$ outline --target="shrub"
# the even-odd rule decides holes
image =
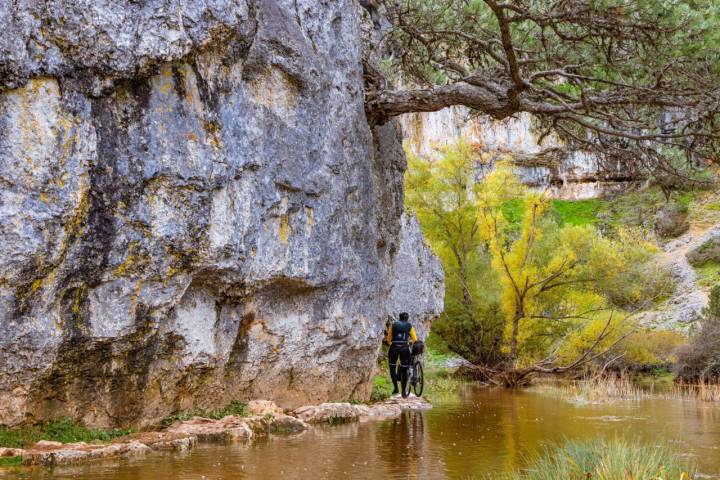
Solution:
[[[390,381],[385,377],[380,375],[376,375],[373,379],[373,386],[371,396],[371,401],[376,402],[382,401],[387,399],[391,396],[393,387]]]
[[[700,329],[692,336],[689,343],[678,350],[678,361],[676,367],[676,373],[679,378],[688,382],[706,381],[710,380],[717,381],[720,377],[720,285],[716,285],[710,291],[708,308],[703,313],[703,318],[700,325]]]
[[[653,445],[644,445],[619,439],[607,441],[600,439],[586,442],[570,442],[561,447],[555,447],[535,457],[527,467],[517,472],[504,476],[508,480],[555,480],[559,479],[576,480],[592,479],[598,480],[653,479],[689,479],[688,470],[670,449]]]
[[[677,349],[686,343],[685,337],[678,332],[667,330],[642,330],[630,335],[623,344],[619,347],[619,351],[625,354],[615,366],[632,370],[652,371],[668,367],[677,361]]]

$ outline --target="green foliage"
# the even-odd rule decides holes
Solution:
[[[377,402],[382,401],[387,399],[391,396],[393,388],[391,383],[389,379],[384,376],[380,375],[373,376],[373,386],[371,396],[371,402]]]
[[[405,176],[406,206],[417,214],[424,233],[435,253],[442,261],[445,272],[445,311],[432,327],[449,345],[452,350],[473,362],[482,363],[497,363],[502,357],[500,350],[504,324],[499,302],[501,291],[496,273],[490,266],[490,258],[478,231],[476,206],[474,202],[473,189],[476,164],[471,149],[467,144],[462,143],[448,150],[441,160],[430,163],[415,156],[408,152],[408,171]]]
[[[716,131],[718,118],[716,91],[720,69],[717,63],[720,11],[715,0],[609,2],[605,1],[564,2],[553,0],[494,2],[460,0],[403,0],[401,8],[388,8],[386,12],[394,26],[388,33],[393,52],[403,52],[388,59],[407,89],[421,88],[406,96],[419,102],[394,102],[409,110],[458,103],[498,118],[522,111],[536,113],[542,126],[575,144],[586,144],[600,155],[642,171],[652,166],[667,192],[678,188],[666,174],[680,159],[692,167],[692,158],[717,159]],[[463,85],[462,93],[447,94],[448,85]],[[694,168],[684,168],[681,172],[686,177]]]
[[[199,407],[169,415],[161,420],[161,425],[165,427],[169,426],[178,421],[185,421],[190,419],[195,416],[213,419],[221,419],[228,415],[232,415],[242,417],[248,416],[247,403],[239,401],[232,401],[224,408],[213,410],[209,410]]]
[[[641,327],[631,320],[625,320],[617,313],[610,324],[611,332],[601,343],[599,350],[605,350],[620,340],[624,336],[628,336],[606,357],[618,357],[610,367],[614,369],[649,371],[666,368],[677,360],[676,353],[677,349],[686,343],[686,338],[678,332],[666,330],[650,330]],[[584,324],[582,328],[573,331],[567,338],[565,343],[559,353],[562,360],[567,363],[588,350],[608,321],[608,314],[604,312],[597,315],[595,319]]]
[[[693,267],[697,275],[697,284],[703,287],[708,287],[720,283],[720,263],[713,261],[708,261],[701,265]]]
[[[686,343],[686,338],[681,334],[675,331],[665,330],[642,330],[632,333],[621,346],[619,352],[624,354],[620,364],[632,368],[646,370],[656,375],[666,371],[668,366],[677,361],[676,353],[678,348]]]
[[[585,442],[569,442],[563,446],[553,448],[533,458],[528,466],[515,473],[501,477],[507,480],[555,480],[559,479],[576,480],[594,479],[601,480],[616,480],[637,479],[649,480],[672,479],[689,480],[689,467],[684,464],[670,448],[653,445],[643,445],[638,442],[619,439],[609,440],[599,439]],[[498,477],[484,477],[489,479]]]
[[[596,199],[588,199],[584,200],[553,200],[552,212],[556,215],[557,220],[560,225],[582,225],[595,224],[598,220],[598,214],[602,212],[607,206],[607,201]]]
[[[20,467],[22,464],[22,457],[18,456],[13,456],[15,457],[0,457],[0,468],[5,467]]]
[[[55,441],[64,443],[83,442],[105,442],[132,433],[133,429],[116,429],[104,430],[88,428],[76,423],[71,419],[67,418],[35,426],[25,426],[17,428],[11,428],[0,426],[0,447],[25,448],[41,440]]]
[[[598,200],[576,202],[553,201],[522,186],[508,163],[502,161],[480,182],[475,181],[476,158],[468,144],[461,143],[446,151],[442,159],[430,163],[409,154],[409,169],[406,177],[407,207],[417,213],[426,238],[444,265],[446,276],[445,311],[432,328],[452,350],[474,363],[495,364],[509,356],[520,363],[529,363],[543,358],[563,339],[576,332],[587,332],[598,311],[611,308],[634,309],[646,307],[669,296],[674,287],[670,272],[651,261],[658,250],[646,237],[642,229],[618,226],[605,234],[593,225],[609,203]]]
[[[715,318],[720,319],[720,283],[711,288],[709,295],[709,304],[707,310],[708,316]]]

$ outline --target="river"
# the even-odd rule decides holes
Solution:
[[[20,478],[94,480],[309,479],[461,479],[510,470],[522,466],[528,455],[547,445],[569,439],[623,436],[645,442],[664,442],[697,465],[701,478],[720,478],[720,406],[689,401],[654,398],[598,404],[577,404],[534,391],[490,390],[468,387],[457,397],[443,401],[436,401],[433,409],[425,412],[406,412],[400,419],[316,428],[296,436],[271,436],[247,445],[201,445],[187,453],[154,454],[136,459],[125,459],[24,473]]]

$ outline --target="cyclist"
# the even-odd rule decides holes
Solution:
[[[411,350],[410,349],[410,342],[417,342],[417,335],[415,329],[409,321],[409,315],[406,311],[399,314],[399,320],[392,323],[388,330],[386,340],[390,345],[388,354],[390,374],[394,389],[393,395],[399,394],[398,383],[398,370],[397,366],[398,358],[400,361],[400,368],[406,368],[410,363]]]

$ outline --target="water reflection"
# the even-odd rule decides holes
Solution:
[[[514,469],[522,465],[527,456],[546,445],[568,439],[625,436],[647,442],[670,442],[677,451],[694,459],[703,473],[720,479],[720,410],[719,406],[683,401],[656,399],[596,405],[580,405],[534,392],[468,389],[459,399],[437,403],[434,409],[426,412],[408,412],[396,420],[361,423],[314,429],[298,436],[272,436],[249,445],[206,445],[185,454],[154,454],[146,458],[115,461],[25,474],[25,478],[98,480],[243,479],[378,479],[458,479]]]

